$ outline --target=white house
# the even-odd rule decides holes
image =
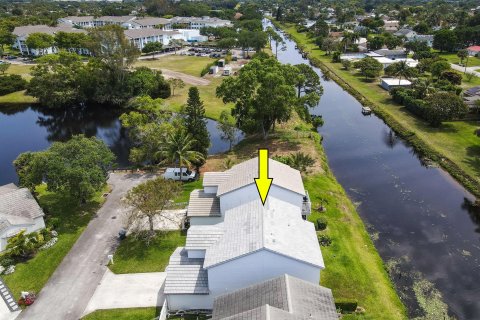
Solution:
[[[381,81],[380,86],[386,90],[389,91],[394,88],[399,87],[409,87],[411,86],[411,82],[410,81],[406,79],[388,78],[381,78]]]
[[[212,309],[214,299],[220,295],[286,274],[302,279],[313,284],[319,284],[320,272],[325,267],[313,224],[304,219],[307,214],[304,204],[307,195],[299,172],[279,162],[269,159],[269,176],[274,179],[266,202],[262,205],[254,181],[258,174],[258,157],[239,164],[222,173],[206,173],[204,179],[204,189],[192,191],[187,212],[191,225],[188,231],[185,247],[178,248],[172,255],[168,266],[164,292],[169,310],[204,309]]]
[[[404,37],[408,40],[410,40],[418,34],[414,31],[410,29],[407,29],[403,28],[405,29],[401,29],[395,32],[394,35],[400,37]]]
[[[145,44],[152,42],[160,42],[164,46],[168,46],[171,40],[175,39],[180,40],[185,40],[184,36],[180,32],[167,30],[155,29],[128,29],[123,32],[128,40],[129,39],[138,49],[142,50]]]
[[[212,320],[255,319],[255,320],[288,319],[337,320],[338,316],[331,290],[327,288],[305,281],[287,274],[217,297],[214,301]]]
[[[23,26],[15,27],[14,31],[12,32],[16,37],[15,43],[13,47],[19,50],[22,55],[30,55],[37,56],[41,55],[55,53],[59,50],[54,46],[40,50],[36,48],[29,48],[26,44],[26,40],[30,34],[35,33],[45,33],[53,36],[59,32],[74,33],[86,33],[86,31],[81,29],[74,28],[70,26],[66,25],[60,25],[56,27],[53,27],[45,25],[31,25],[27,26]],[[88,50],[83,48],[71,48],[77,50],[77,53],[82,54],[88,54]]]
[[[19,188],[13,184],[8,184],[0,187],[0,251],[5,250],[8,239],[23,230],[29,233],[45,228],[44,218],[44,213],[28,189],[24,188]]]

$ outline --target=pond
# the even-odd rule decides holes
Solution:
[[[17,177],[12,162],[21,152],[44,150],[54,141],[65,141],[73,135],[82,133],[88,136],[95,136],[103,140],[117,157],[117,165],[122,168],[129,165],[128,157],[131,144],[126,131],[121,125],[119,118],[121,112],[105,108],[75,108],[56,110],[42,110],[35,106],[18,108],[0,107],[0,185],[12,182],[17,183]],[[211,145],[209,149],[209,155],[229,151],[229,142],[222,139],[215,120],[206,119],[211,141]],[[243,134],[239,131],[237,135],[237,142],[243,138]]]
[[[333,81],[323,80],[324,93],[319,104],[311,113],[324,116],[325,124],[319,131],[324,138],[323,143],[330,165],[336,177],[358,208],[360,214],[365,223],[384,262],[395,266],[394,279],[399,294],[409,310],[409,318],[423,315],[412,287],[420,279],[427,279],[440,291],[451,315],[461,319],[480,319],[480,212],[467,204],[475,198],[441,169],[427,166],[418,158],[413,149],[401,139],[380,119],[373,115],[362,116],[360,103]],[[295,48],[295,43],[285,38],[287,50],[278,52],[280,62],[293,64],[308,63]],[[321,70],[314,68],[318,74],[322,75]]]

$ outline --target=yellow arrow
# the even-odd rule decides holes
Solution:
[[[259,167],[258,178],[254,179],[263,205],[265,205],[266,200],[273,180],[273,178],[269,178],[269,173],[268,166],[269,168],[268,153],[268,149],[259,149],[258,151]]]

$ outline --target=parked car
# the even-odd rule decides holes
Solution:
[[[197,174],[195,171],[191,171],[187,168],[167,168],[164,174],[163,173],[163,178],[167,180],[186,181],[190,182],[196,180],[197,176]]]
[[[9,60],[13,60],[17,59],[17,56],[9,55],[5,58]]]
[[[0,60],[0,64],[6,63],[2,60]]]

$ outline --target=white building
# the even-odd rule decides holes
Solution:
[[[129,29],[137,29],[152,28],[165,29],[165,26],[170,23],[170,19],[155,17],[148,17],[144,18],[138,18],[134,20],[132,20],[124,24],[123,26]]]
[[[381,78],[381,87],[388,91],[389,91],[394,88],[399,87],[409,87],[411,86],[411,82],[410,81],[406,79],[388,78]]]
[[[136,16],[103,16],[99,17],[89,16],[67,16],[69,17],[59,18],[57,23],[63,23],[79,27],[86,28],[99,27],[107,25],[113,25],[111,24],[127,27],[132,21],[136,20]]]
[[[168,46],[171,40],[175,39],[178,40],[185,40],[184,36],[180,32],[174,31],[170,31],[158,29],[130,29],[124,31],[126,38],[132,42],[138,49],[142,50],[145,44],[152,42],[160,42],[164,46]]]
[[[212,309],[214,299],[220,295],[287,274],[317,285],[320,279],[320,271],[325,268],[314,225],[303,218],[307,215],[304,204],[308,200],[299,171],[273,160],[269,159],[269,175],[274,179],[264,207],[261,202],[254,181],[258,173],[258,157],[239,164],[226,172],[205,174],[204,189],[193,191],[187,214],[191,223],[185,247],[177,248],[170,258],[164,292],[169,310],[204,309]]]
[[[222,27],[229,27],[233,26],[232,22],[228,20],[218,19],[220,18],[212,17],[205,16],[203,17],[174,17],[170,20],[169,24],[165,25],[166,29],[174,29],[175,25],[185,25],[187,29],[200,29],[204,27],[215,27],[213,28]]]
[[[56,27],[52,27],[45,25],[31,25],[27,26],[23,26],[15,27],[13,33],[16,37],[15,43],[13,47],[19,50],[22,55],[30,55],[37,56],[41,55],[55,53],[59,50],[54,46],[40,50],[36,48],[29,48],[26,44],[26,40],[30,34],[35,33],[45,33],[54,36],[59,32],[74,33],[86,33],[86,31],[81,29],[74,28],[70,26],[64,25],[60,25]],[[76,50],[80,54],[88,54],[88,50],[83,48],[71,48]]]
[[[9,185],[0,186],[0,251],[5,250],[9,238],[14,236],[23,230],[29,233],[45,228],[44,218],[44,213],[28,189],[24,188],[19,188],[13,184],[7,184]]]

